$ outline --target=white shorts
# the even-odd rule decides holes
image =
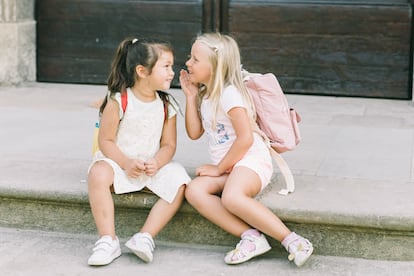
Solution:
[[[254,171],[259,177],[261,181],[261,190],[263,190],[270,182],[273,172],[273,166],[271,157],[270,153],[270,151],[268,155],[263,155],[247,154],[244,158],[237,162],[234,166],[235,167],[241,166],[246,167]]]

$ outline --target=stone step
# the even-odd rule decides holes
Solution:
[[[334,213],[328,209],[324,210],[300,209],[300,203],[295,207],[283,208],[283,205],[273,204],[278,200],[282,202],[291,200],[294,205],[296,200],[292,194],[290,199],[276,195],[273,183],[259,199],[282,219],[290,229],[308,238],[314,245],[316,254],[321,255],[404,261],[414,261],[414,243],[413,222],[400,216],[400,221],[394,217],[374,217],[376,215],[360,213],[356,214]],[[85,234],[95,234],[96,230],[88,202],[87,193],[41,192],[0,189],[0,226],[29,229]],[[222,246],[234,246],[239,240],[230,235],[203,218],[185,202],[175,217],[159,235],[156,240],[192,244]],[[123,195],[113,195],[116,212],[116,227],[117,235],[123,238],[127,238],[137,231],[144,222],[150,209],[157,199],[156,195],[145,193],[134,193]],[[268,239],[272,246],[281,254],[284,250],[278,242]]]

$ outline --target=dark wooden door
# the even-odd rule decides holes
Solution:
[[[246,69],[262,72],[270,71],[276,74],[284,90],[291,93],[309,94],[410,99],[412,78],[411,61],[411,4],[402,0],[385,0],[299,1],[250,1],[229,1],[228,18],[223,27],[238,39]]]
[[[176,76],[185,63],[193,39],[197,33],[217,30],[231,34],[238,40],[241,50],[243,63],[246,69],[257,72],[275,72],[286,93],[411,99],[412,77],[412,30],[411,1],[403,0],[259,0],[255,1],[241,0],[192,0],[171,1],[91,0],[36,0],[37,35],[37,81],[104,84],[108,74],[111,60],[118,43],[127,36],[145,36],[164,39],[172,43],[175,49]],[[179,86],[177,76],[172,85]]]
[[[106,83],[111,61],[115,51],[120,41],[127,37],[146,37],[167,40],[174,46],[176,72],[183,67],[190,50],[191,42],[195,35],[203,30],[203,24],[212,23],[203,21],[203,1],[138,1],[116,0],[36,0],[37,35],[37,80],[49,82],[80,83],[102,84]],[[173,83],[177,84],[177,77]]]

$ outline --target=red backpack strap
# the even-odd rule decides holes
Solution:
[[[128,95],[127,91],[125,91],[121,93],[121,103],[123,112],[125,113],[128,101]],[[167,119],[167,110],[168,106],[163,101],[164,111],[164,121],[168,120]]]
[[[128,101],[128,95],[127,91],[125,91],[121,93],[121,103],[123,112],[125,113]]]

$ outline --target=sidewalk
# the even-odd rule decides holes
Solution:
[[[101,267],[89,267],[87,262],[95,237],[79,235],[10,229],[0,227],[0,264],[2,275],[13,276],[75,276],[89,275],[110,276],[145,275],[150,276],[257,276],[284,275],[328,276],[342,275],[365,276],[411,276],[414,269],[414,262],[399,262],[366,260],[350,258],[314,256],[302,267],[298,268],[287,260],[286,256],[278,256],[271,252],[243,264],[231,266],[224,263],[223,256],[229,248],[223,247],[205,247],[160,242],[156,242],[156,249],[154,253],[154,261],[149,264],[142,262],[122,244],[127,240],[121,240],[123,254],[110,265]]]

